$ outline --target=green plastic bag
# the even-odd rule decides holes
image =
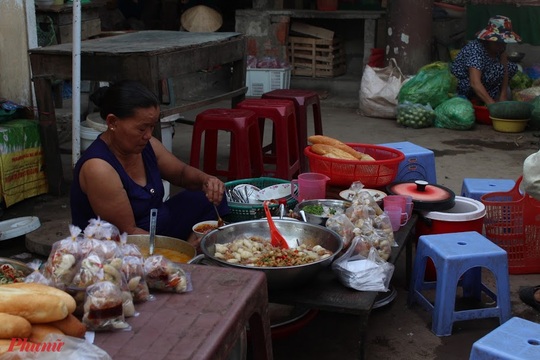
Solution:
[[[415,76],[403,84],[398,95],[398,102],[402,103],[406,101],[425,105],[430,104],[432,108],[435,108],[454,94],[457,86],[457,81],[450,71],[449,64],[444,62],[434,62],[421,68]]]
[[[433,121],[435,117],[435,113],[431,106],[429,105],[416,104],[406,101],[402,104],[398,105],[397,110],[397,123],[404,126],[414,128],[416,129],[429,127],[433,125]]]
[[[444,128],[458,130],[467,130],[472,128],[475,124],[475,115],[472,103],[467,99],[460,97],[454,97],[445,101],[436,108],[435,109],[435,117],[434,126],[438,128]]]

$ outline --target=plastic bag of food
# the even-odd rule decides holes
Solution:
[[[416,129],[430,127],[433,125],[433,121],[435,117],[435,113],[430,104],[426,105],[406,101],[397,106],[397,123],[404,126],[414,128]]]
[[[385,292],[389,290],[388,287],[394,271],[394,265],[382,259],[375,248],[371,247],[367,257],[356,253],[356,249],[359,242],[362,241],[360,237],[356,237],[348,250],[339,258],[334,261],[332,265],[333,271],[337,274],[338,278],[343,285],[361,291],[372,291]]]
[[[534,100],[536,97],[540,95],[540,86],[532,86],[532,87],[515,92],[513,96],[514,100],[519,101],[529,102]]]
[[[52,249],[44,266],[43,274],[54,283],[56,287],[63,289],[71,283],[76,272],[78,263],[82,257],[82,251],[78,239],[81,233],[81,229],[73,225],[69,225],[70,237],[58,241],[53,244]]]
[[[458,130],[467,130],[474,127],[476,119],[472,103],[467,99],[460,97],[455,97],[447,100],[437,107],[435,109],[435,115],[436,115],[434,123],[435,127]]]
[[[354,232],[353,231],[355,227],[346,214],[342,214],[328,218],[326,225],[327,228],[334,231],[339,234],[342,238],[343,242],[343,248],[346,249],[349,245],[354,236]]]
[[[449,98],[451,94],[455,93],[457,85],[457,81],[450,71],[448,63],[442,62],[435,62],[422,67],[415,76],[403,84],[398,95],[398,100],[400,104],[406,101],[413,103],[421,104],[425,105],[430,104],[432,108],[436,108],[440,104]]]
[[[167,292],[184,293],[192,290],[191,281],[188,273],[185,272],[178,264],[171,261],[160,255],[155,255],[147,258],[144,263],[145,279],[149,288]]]
[[[143,256],[141,251],[139,247],[135,244],[129,243],[127,243],[127,239],[128,237],[127,233],[124,233],[120,235],[120,247],[121,253],[123,257],[128,256],[134,256],[138,257],[143,260]]]
[[[123,301],[122,292],[120,288],[114,284],[108,281],[102,281],[87,287],[84,305],[83,323],[87,325],[90,330],[96,331],[119,330],[131,330],[130,326],[125,320],[123,309]]]
[[[519,91],[528,88],[533,85],[533,81],[527,74],[523,73],[525,72],[517,71],[515,75],[510,79],[509,84],[510,88],[514,91]]]
[[[132,295],[134,303],[149,301],[154,297],[150,294],[148,286],[145,279],[144,268],[144,261],[142,258],[135,256],[125,256],[123,259],[122,270],[127,282],[127,286]]]
[[[95,239],[100,240],[107,240],[120,241],[120,232],[118,228],[114,225],[108,222],[103,220],[98,217],[97,219],[89,219],[89,225],[84,229],[84,233],[86,237]]]
[[[29,283],[38,283],[54,287],[54,284],[52,280],[43,275],[43,274],[40,270],[41,264],[42,266],[42,261],[38,259],[36,259],[26,264],[27,266],[33,270],[32,273],[31,273],[24,278],[24,282]]]
[[[92,251],[83,259],[79,262],[77,272],[74,277],[70,287],[76,289],[85,289],[89,286],[101,281],[103,281],[104,277],[103,263],[101,258],[96,252]]]

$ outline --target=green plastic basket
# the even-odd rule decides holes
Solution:
[[[264,209],[262,204],[245,204],[229,202],[228,204],[230,211],[230,213],[224,217],[224,220],[231,223],[252,220],[260,219],[265,217]],[[232,190],[235,186],[243,184],[249,184],[258,187],[260,190],[269,186],[283,183],[287,183],[291,182],[287,180],[265,177],[261,177],[259,178],[253,178],[230,181],[225,183],[226,190]],[[291,196],[287,201],[287,210],[292,210],[298,202]],[[274,210],[280,205],[276,204],[269,205],[270,210]]]

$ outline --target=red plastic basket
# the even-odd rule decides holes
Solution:
[[[522,178],[520,177],[516,182],[514,188],[507,192],[495,192],[484,194],[481,198],[481,202],[486,206],[486,214],[484,218],[484,227],[486,237],[508,252],[509,274],[523,274],[540,273],[540,215],[540,202],[528,195],[520,193],[519,188]]]
[[[397,175],[399,164],[405,159],[405,155],[401,151],[387,147],[376,145],[351,143],[346,144],[358,151],[372,156],[376,161],[364,161],[346,160],[330,158],[319,155],[311,151],[311,146],[308,146],[303,150],[309,161],[310,171],[327,175],[330,179],[328,183],[331,185],[349,187],[354,181],[361,181],[366,188],[380,188],[385,186],[392,182]]]

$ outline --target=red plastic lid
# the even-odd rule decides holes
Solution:
[[[396,195],[407,195],[412,196],[414,204],[414,208],[418,210],[425,210],[429,211],[446,210],[452,208],[455,204],[455,195],[453,191],[443,186],[434,184],[430,184],[426,181],[421,180],[417,180],[413,182],[403,182],[393,183],[387,186],[387,192]]]

